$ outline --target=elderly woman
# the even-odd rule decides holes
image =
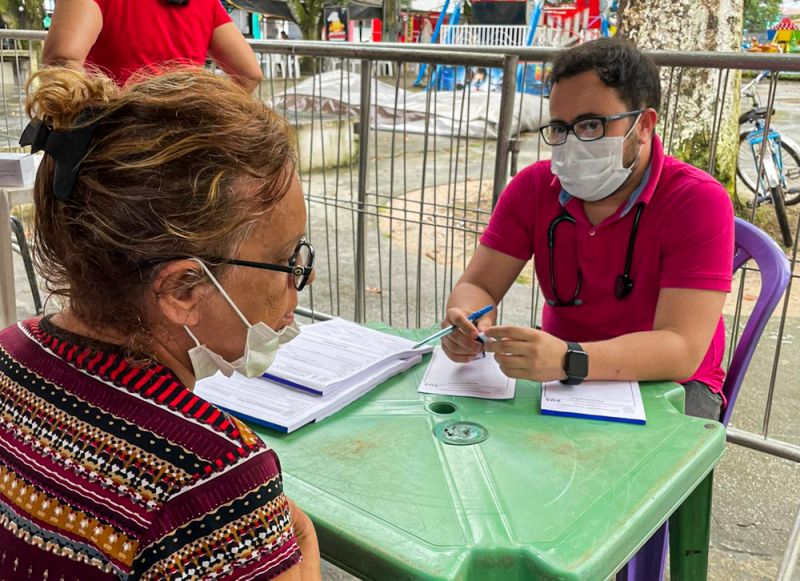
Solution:
[[[319,579],[319,555],[312,523],[284,496],[278,458],[246,425],[192,393],[195,380],[220,370],[256,376],[266,371],[279,344],[296,334],[292,315],[299,291],[313,280],[313,251],[303,238],[306,214],[286,122],[229,81],[198,70],[176,71],[120,89],[110,80],[67,69],[49,69],[37,74],[27,104],[32,121],[22,140],[46,152],[35,185],[37,259],[43,276],[64,307],[57,313],[0,330],[0,579]]]

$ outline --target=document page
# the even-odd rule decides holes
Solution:
[[[626,381],[587,381],[577,385],[565,385],[558,381],[542,383],[541,412],[546,415],[559,415],[645,424],[646,418],[639,383]]]
[[[359,398],[384,380],[420,362],[421,355],[406,359],[398,359],[370,374],[366,375],[358,382],[354,383],[330,396],[324,397],[293,389],[264,378],[247,378],[235,372],[229,379],[220,373],[199,382],[194,390],[195,394],[246,420],[254,421],[280,431],[291,432],[306,424],[324,419]]]
[[[514,395],[516,382],[503,374],[492,353],[486,353],[486,358],[479,358],[467,363],[457,363],[450,360],[440,347],[436,347],[431,361],[418,391],[424,393],[492,399],[512,399]]]
[[[302,420],[302,416],[310,411],[313,406],[321,402],[321,397],[291,389],[262,378],[247,378],[235,372],[230,378],[218,373],[197,383],[194,393],[199,396],[233,413],[255,419],[269,422],[282,427],[291,426]]]
[[[275,360],[265,376],[311,389],[324,394],[350,382],[360,374],[390,359],[414,357],[431,349],[411,350],[415,342],[404,338],[394,336],[337,318],[329,321],[303,326],[299,336],[282,346],[277,353]]]

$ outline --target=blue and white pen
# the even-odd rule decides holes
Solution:
[[[451,325],[435,333],[416,344],[413,348],[416,349],[432,341],[445,336],[453,332],[458,328],[454,325]],[[482,317],[494,309],[494,305],[490,304],[483,308],[470,314],[467,318],[473,324]]]

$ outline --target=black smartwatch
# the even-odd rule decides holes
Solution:
[[[560,382],[568,385],[577,385],[583,382],[588,374],[588,355],[578,343],[571,342],[567,342],[568,349],[565,356],[564,370],[568,378]]]

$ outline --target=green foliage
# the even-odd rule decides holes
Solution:
[[[8,28],[35,30],[41,30],[44,14],[41,0],[0,0],[0,13]],[[21,5],[25,9],[21,11],[18,9]]]
[[[766,29],[779,20],[781,13],[781,0],[744,0],[743,28],[748,31],[761,31]]]

